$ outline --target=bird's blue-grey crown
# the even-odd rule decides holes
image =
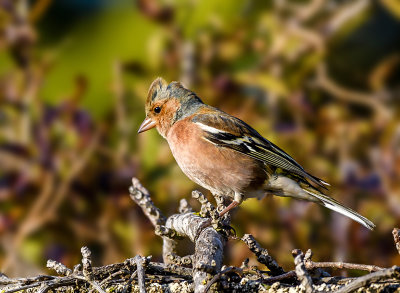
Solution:
[[[180,102],[180,106],[176,113],[173,121],[177,121],[184,118],[189,116],[194,113],[200,107],[204,105],[201,99],[192,91],[186,88],[179,82],[174,81],[168,84],[163,78],[159,77],[152,83],[149,89],[146,106],[149,107],[155,103],[159,101],[171,99],[176,99]]]

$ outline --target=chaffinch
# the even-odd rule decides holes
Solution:
[[[358,222],[372,230],[375,226],[372,222],[329,196],[325,195],[323,191],[329,184],[305,171],[303,167],[284,151],[274,144],[260,135],[257,131],[243,121],[209,105],[204,104],[198,96],[178,82],[172,82],[168,84],[162,78],[158,78],[151,84],[148,94],[145,107],[146,116],[137,133],[141,133],[155,127],[158,131],[167,141],[174,157],[180,168],[191,180],[209,190],[212,194],[230,198],[233,202],[221,212],[220,216],[237,206],[246,198],[257,197],[270,194],[315,202],[344,215]]]

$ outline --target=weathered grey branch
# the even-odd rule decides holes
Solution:
[[[191,241],[195,243],[195,253],[193,259],[193,277],[195,288],[195,292],[204,292],[207,280],[211,279],[211,273],[219,272],[222,266],[223,252],[223,248],[226,240],[216,231],[213,228],[209,227],[202,229],[203,226],[208,220],[195,215],[191,213],[187,213],[185,214],[176,214],[169,217],[166,223],[166,226],[174,230],[179,234],[188,237]]]
[[[296,267],[295,271],[297,276],[305,290],[306,293],[310,293],[314,292],[312,280],[306,269],[304,262],[304,255],[302,251],[298,249],[296,249],[292,251],[292,253],[295,258],[294,260]]]
[[[140,293],[144,293],[146,292],[145,283],[145,274],[144,270],[143,265],[144,262],[142,257],[138,255],[134,258],[136,265],[137,269],[136,269],[138,280],[139,287]]]
[[[182,214],[185,213],[193,212],[193,211],[192,207],[191,207],[186,199],[181,199],[180,202],[178,211]]]
[[[130,196],[133,201],[140,206],[145,214],[154,226],[160,225],[164,225],[166,221],[165,217],[160,210],[156,207],[152,201],[148,191],[142,185],[137,178],[132,178],[132,185],[129,189]]]
[[[304,259],[304,263],[307,270],[312,270],[320,268],[326,268],[343,269],[347,269],[360,270],[372,272],[381,270],[385,269],[378,266],[373,265],[359,264],[350,263],[342,262],[315,262],[311,260],[312,253],[313,252],[309,249],[306,254],[306,256]]]
[[[378,271],[358,278],[353,281],[336,292],[341,293],[345,293],[352,292],[361,287],[364,287],[372,283],[380,281],[385,281],[383,280],[394,278],[398,280],[400,280],[400,267],[398,266],[392,266],[394,267]]]
[[[269,255],[267,250],[261,247],[259,243],[255,240],[253,236],[249,234],[245,234],[241,239],[257,257],[257,260],[261,263],[267,266],[267,267],[271,272],[271,276],[276,276],[284,274],[285,272],[282,267],[280,267],[276,261]]]
[[[72,270],[67,267],[63,264],[59,262],[52,260],[48,260],[47,263],[47,268],[52,269],[58,273],[56,274],[67,276],[72,274]]]

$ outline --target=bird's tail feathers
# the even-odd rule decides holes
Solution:
[[[297,181],[284,175],[273,175],[266,181],[265,190],[267,192],[278,196],[291,197],[303,200],[315,202],[352,219],[371,230],[376,226],[372,222],[351,209],[346,207],[336,200],[324,194],[308,183],[304,181]]]
[[[308,189],[310,188],[303,188],[305,187],[301,188],[307,193],[312,196],[318,199],[320,204],[330,209],[350,218],[366,227],[367,228],[371,230],[375,229],[375,224],[363,216],[359,214],[351,209],[346,207],[342,204],[336,200],[332,198],[317,191],[312,191]]]

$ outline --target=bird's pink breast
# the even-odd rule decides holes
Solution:
[[[185,119],[177,122],[172,126],[167,136],[171,151],[182,171],[193,181],[209,190],[214,194],[218,194],[231,197],[237,192],[245,194],[246,192],[256,190],[262,185],[267,175],[263,169],[263,164],[236,151],[223,147],[219,147],[204,139],[204,134],[203,130],[189,120]]]

